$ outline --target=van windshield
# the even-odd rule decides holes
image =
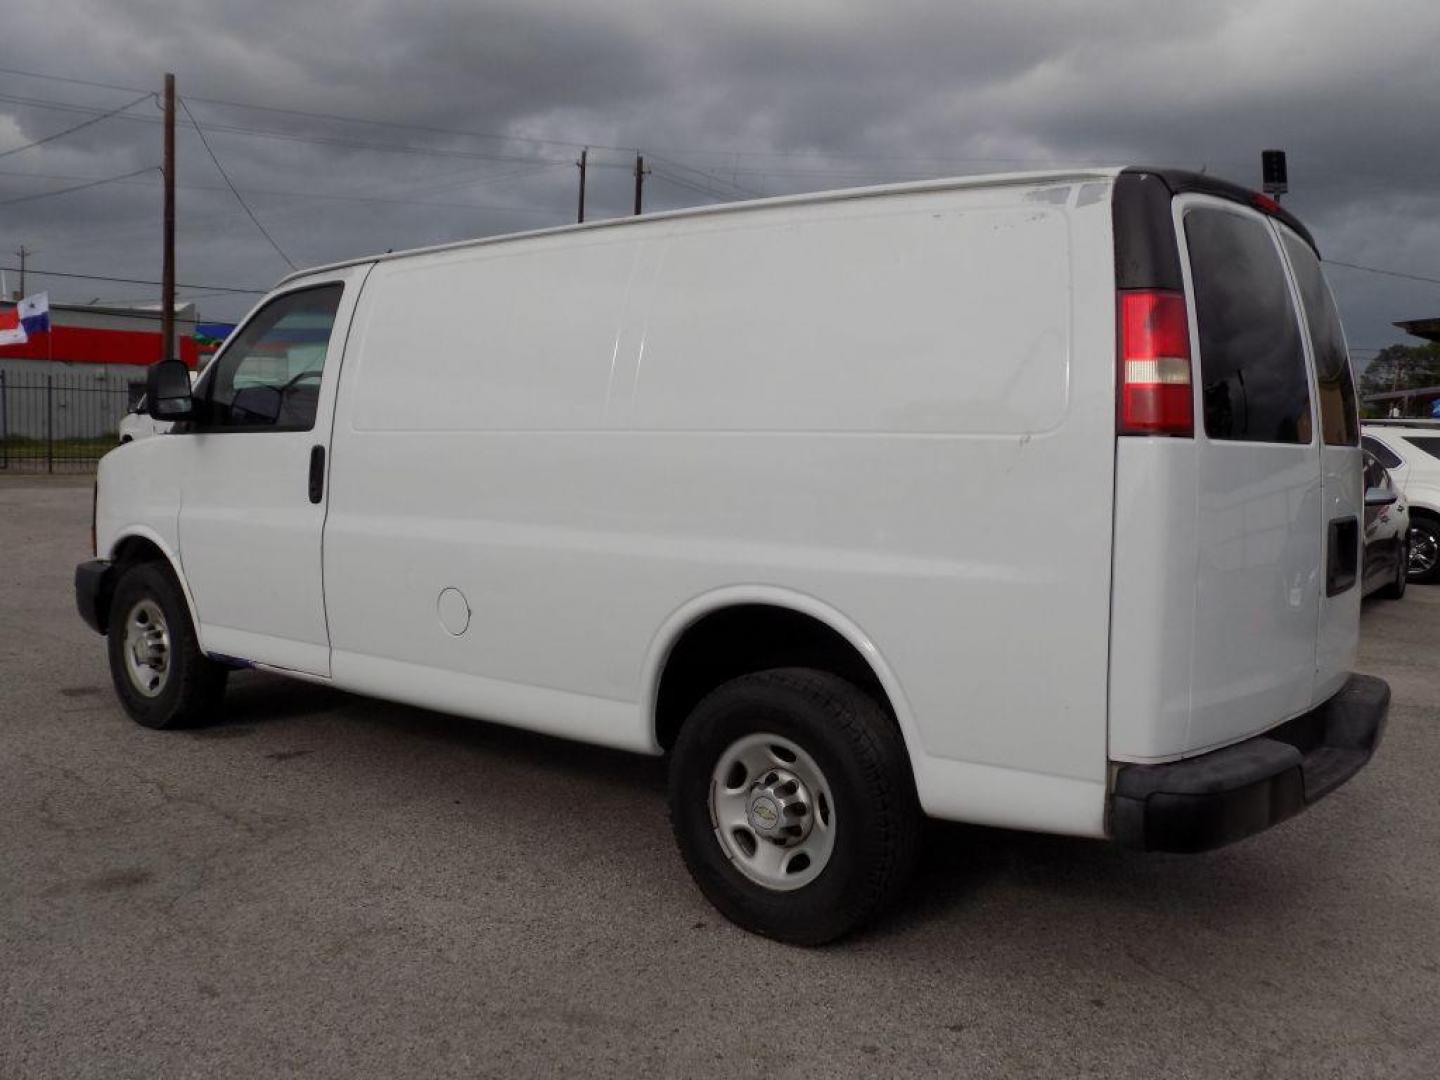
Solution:
[[[1308,379],[1300,331],[1280,253],[1265,223],[1235,212],[1205,207],[1189,210],[1184,219],[1196,308],[1206,434],[1210,439],[1299,444],[1311,442],[1312,426]]]

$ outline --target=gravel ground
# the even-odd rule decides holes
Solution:
[[[89,481],[0,480],[0,1075],[7,1077],[333,1076],[762,1075],[772,1080],[829,1075],[1435,1077],[1440,1047],[1440,588],[1412,588],[1405,601],[1366,603],[1360,667],[1390,680],[1395,696],[1387,738],[1368,770],[1302,817],[1225,851],[1189,857],[1135,855],[1101,843],[935,824],[910,901],[878,930],[818,952],[757,940],[722,922],[689,882],[668,832],[662,763],[379,702],[251,672],[234,677],[223,723],[192,733],[147,732],[124,717],[109,686],[102,644],[74,615],[70,574],[88,552]]]

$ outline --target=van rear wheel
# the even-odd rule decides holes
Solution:
[[[118,697],[128,714],[139,724],[158,730],[193,726],[209,719],[220,703],[229,670],[202,654],[182,591],[166,565],[148,561],[121,570],[109,608],[108,655],[112,678]]]
[[[818,945],[850,933],[875,918],[903,892],[918,853],[921,819],[904,742],[881,706],[853,684],[822,671],[792,667],[747,675],[723,684],[699,703],[681,729],[672,754],[669,793],[672,825],[685,862],[701,891],[723,915],[746,930],[794,944]]]

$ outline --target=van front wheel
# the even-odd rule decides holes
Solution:
[[[202,654],[181,588],[166,566],[148,561],[123,569],[115,587],[109,611],[108,654],[112,678],[119,699],[129,715],[142,726],[160,729],[192,726],[209,718],[221,699],[229,670]]]
[[[795,944],[818,945],[849,933],[870,921],[901,895],[917,856],[921,821],[909,763],[900,734],[879,704],[853,684],[825,672],[791,667],[735,678],[701,700],[683,726],[673,750],[670,771],[671,822],[686,865],[703,893],[722,914],[746,930]]]

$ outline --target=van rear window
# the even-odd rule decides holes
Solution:
[[[1191,266],[1196,309],[1206,434],[1210,439],[1297,444],[1309,443],[1312,431],[1308,381],[1301,336],[1281,258],[1269,228],[1257,219],[1220,209],[1196,208],[1185,214],[1184,225]]]
[[[1367,435],[1362,437],[1361,442],[1362,446],[1376,457],[1386,469],[1399,468],[1403,463],[1402,459],[1377,439]]]
[[[1282,236],[1298,286],[1314,354],[1322,436],[1327,445],[1358,445],[1359,427],[1355,390],[1343,329],[1315,250],[1288,229],[1282,229]]]

